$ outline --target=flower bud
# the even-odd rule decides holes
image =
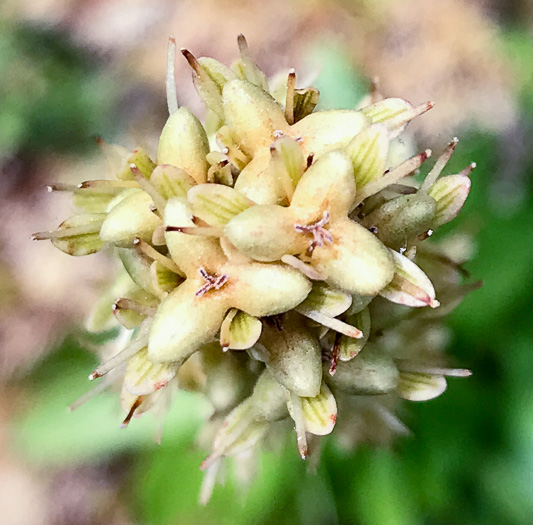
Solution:
[[[299,140],[306,155],[313,154],[317,158],[327,152],[344,147],[363,129],[368,125],[368,120],[361,112],[350,110],[331,110],[313,113],[302,119],[291,127],[291,136]]]
[[[387,249],[375,236],[362,226],[349,220],[337,221],[335,228],[329,229],[335,238],[342,239],[343,243],[334,243],[336,255],[332,256],[331,252],[323,247],[318,247],[313,250],[312,257],[313,265],[317,271],[325,277],[326,281],[334,287],[339,288],[353,294],[366,295],[375,295],[391,281],[394,275],[394,264],[392,258]]]
[[[113,243],[118,246],[124,247],[131,246],[137,237],[147,242],[151,241],[154,230],[163,223],[161,219],[152,211],[151,207],[153,204],[151,197],[146,193],[139,189],[125,198],[110,211],[103,223],[100,233],[101,241]]]
[[[237,249],[256,260],[261,261],[273,261],[280,260],[283,255],[304,252],[308,243],[304,237],[298,233],[294,226],[296,221],[290,208],[285,208],[275,205],[263,205],[249,208],[229,221],[225,227],[224,234]]]
[[[301,397],[313,397],[318,395],[322,379],[322,363],[321,350],[317,339],[307,331],[301,321],[296,316],[284,316],[282,320],[282,327],[272,326],[266,321],[260,341],[268,351],[267,367],[277,381],[290,391]]]
[[[404,195],[388,201],[363,219],[363,225],[377,229],[376,235],[383,243],[392,248],[397,249],[404,246],[415,237],[433,227],[436,209],[436,202],[432,197],[425,194],[418,193],[413,195]]]
[[[206,134],[200,122],[187,108],[181,107],[169,117],[163,129],[160,137],[157,158],[160,165],[170,164],[183,170],[198,183],[205,183],[207,179],[208,164],[206,158],[209,151],[209,146]]]
[[[337,365],[336,373],[332,376],[329,374],[324,374],[326,382],[335,390],[339,390],[352,395],[374,395],[385,394],[392,391],[397,387],[399,378],[399,373],[393,359],[388,355],[377,347],[373,346],[367,344],[364,350],[355,358],[347,362],[342,362]]]
[[[274,139],[274,132],[288,133],[288,126],[281,108],[277,102],[268,94],[258,87],[247,81],[237,79],[226,83],[223,90],[224,112],[227,124],[236,140],[246,154],[253,156],[259,149],[267,148]]]

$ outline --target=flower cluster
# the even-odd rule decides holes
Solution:
[[[115,164],[113,180],[91,180],[78,186],[56,185],[50,189],[73,192],[74,202],[83,212],[64,221],[56,231],[35,234],[35,239],[50,239],[57,248],[70,255],[84,255],[111,248],[121,260],[124,269],[97,307],[91,321],[94,330],[105,329],[111,320],[122,324],[127,343],[89,376],[100,379],[95,393],[119,381],[126,425],[134,415],[166,406],[175,388],[191,388],[202,392],[211,402],[214,411],[209,423],[212,451],[204,463],[209,487],[223,458],[231,456],[244,462],[272,429],[288,424],[295,428],[299,453],[305,459],[319,437],[335,431],[340,441],[350,446],[360,439],[385,437],[406,430],[393,413],[398,398],[414,401],[431,399],[446,390],[446,376],[469,375],[467,370],[447,368],[442,352],[442,319],[472,287],[462,285],[462,268],[437,245],[424,242],[435,229],[456,217],[469,193],[472,164],[456,175],[440,176],[458,141],[454,138],[420,184],[412,176],[431,154],[428,149],[393,167],[393,144],[409,122],[432,107],[431,102],[415,106],[399,98],[383,98],[375,91],[355,110],[315,111],[320,93],[312,87],[297,90],[294,70],[280,86],[270,83],[251,58],[244,37],[238,37],[241,58],[230,68],[211,58],[196,58],[187,50],[181,50],[192,68],[195,87],[208,108],[205,127],[186,107],[178,107],[174,77],[175,42],[170,39],[167,94],[170,116],[161,134],[155,163],[141,147],[132,152],[102,143],[103,150]]]

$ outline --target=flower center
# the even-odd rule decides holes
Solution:
[[[323,227],[329,222],[330,216],[329,211],[324,211],[322,218],[316,222],[312,224],[307,225],[295,224],[294,227],[298,232],[303,233],[310,233],[313,235],[313,239],[312,248],[319,246],[323,246],[325,244],[329,244],[333,243],[333,237],[329,231]]]
[[[195,295],[199,297],[203,296],[204,294],[213,289],[217,290],[221,288],[228,281],[229,276],[225,274],[219,276],[210,274],[206,271],[204,267],[199,267],[198,271],[202,277],[204,279],[205,283],[202,287],[198,289]]]

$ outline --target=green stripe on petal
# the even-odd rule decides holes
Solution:
[[[414,263],[406,257],[393,250],[389,250],[394,259],[395,267],[395,274],[392,280],[380,293],[381,296],[392,302],[403,305],[413,307],[421,307],[430,306],[434,308],[439,306],[433,285],[430,280],[422,270]]]
[[[161,196],[166,200],[167,200],[173,197],[186,197],[188,190],[196,184],[193,178],[180,168],[170,165],[161,165],[154,170],[151,176],[150,181]]]
[[[212,226],[224,226],[233,218],[252,206],[254,204],[238,191],[225,185],[215,184],[197,185],[189,190],[187,199],[191,205],[194,215],[198,217],[207,223]]]
[[[152,285],[158,296],[161,296],[165,293],[169,292],[175,288],[183,280],[176,273],[170,270],[157,261],[154,261],[150,267],[150,273],[152,280]]]
[[[465,175],[458,174],[442,177],[428,190],[428,194],[437,202],[436,207],[435,216],[433,222],[433,229],[447,223],[457,216],[464,204],[471,188],[471,179]]]
[[[412,372],[401,371],[397,388],[398,395],[404,399],[411,401],[424,401],[432,399],[439,396],[446,390],[447,386],[446,380],[444,376]]]
[[[107,214],[96,213],[98,214],[82,214],[73,216],[61,223],[56,232],[50,232],[50,236],[34,238],[50,238],[53,245],[63,252],[73,256],[82,256],[98,252],[103,248],[104,242],[100,236],[100,231]]]
[[[350,157],[353,165],[354,175],[358,190],[370,182],[382,176],[385,170],[389,146],[389,138],[387,128],[382,124],[375,124],[360,132],[348,145],[346,151]]]
[[[363,337],[358,339],[353,338],[342,335],[340,339],[339,348],[339,359],[342,361],[349,361],[358,355],[365,345],[370,335],[371,323],[371,318],[368,308],[366,308],[361,311],[353,315],[347,317],[346,322],[355,326],[363,332]]]
[[[319,394],[314,397],[301,397],[301,402],[302,412],[306,431],[315,435],[326,435],[331,433],[334,429],[337,418],[337,404],[335,398],[330,390],[325,383],[322,383]],[[290,415],[293,417],[293,407],[290,399],[287,404]]]
[[[175,376],[178,365],[173,363],[167,363],[163,364],[150,362],[147,349],[145,348],[133,356],[128,363],[124,379],[124,386],[131,394],[138,395],[145,395],[150,394],[165,387]]]
[[[336,317],[348,310],[352,303],[352,295],[334,288],[325,283],[315,282],[311,291],[303,303],[297,307],[301,310],[317,311],[329,317]]]
[[[252,347],[258,340],[261,334],[262,328],[262,324],[259,319],[242,311],[231,309],[222,325],[221,332],[221,345],[225,348],[236,350],[244,350]],[[227,335],[227,339],[222,340],[222,334],[224,331]],[[225,323],[229,324],[226,330]]]

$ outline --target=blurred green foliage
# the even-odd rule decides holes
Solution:
[[[449,351],[454,361],[475,371],[469,380],[451,380],[447,393],[432,402],[406,405],[401,415],[413,432],[413,437],[397,442],[391,451],[364,446],[351,456],[328,442],[317,473],[305,476],[305,466],[298,459],[293,442],[288,442],[280,454],[264,453],[261,473],[246,495],[238,493],[230,478],[225,487],[218,487],[207,508],[196,505],[202,475],[198,467],[205,454],[195,448],[195,429],[206,409],[195,396],[182,393],[175,401],[160,448],[150,441],[151,420],[135,420],[126,431],[117,429],[120,421],[116,396],[103,395],[68,416],[65,406],[87,388],[85,379],[95,362],[70,339],[33,371],[27,389],[33,406],[17,420],[18,447],[31,462],[47,469],[87,462],[101,462],[122,453],[132,465],[124,494],[137,522],[153,525],[226,523],[319,524],[349,523],[399,525],[471,523],[480,524],[528,524],[533,516],[533,280],[529,277],[533,264],[533,200],[531,196],[533,154],[524,166],[526,186],[516,190],[528,193],[521,206],[503,213],[493,183],[510,151],[503,149],[501,138],[473,131],[465,133],[448,169],[451,173],[475,160],[479,166],[473,175],[473,191],[455,228],[477,229],[477,255],[466,265],[473,278],[485,281],[482,289],[471,294],[449,319],[455,336]],[[105,123],[113,90],[100,70],[93,69],[60,38],[43,42],[41,34],[26,30],[11,34],[0,56],[0,69],[5,77],[15,54],[22,51],[28,64],[22,79],[9,78],[9,82],[21,82],[22,90],[11,88],[1,104],[9,109],[0,126],[1,147],[44,147],[68,150]],[[314,60],[319,52],[326,66],[317,82],[324,104],[351,108],[363,92],[363,82],[336,45],[311,49]],[[524,33],[510,33],[508,43],[512,56],[529,64],[533,58],[531,39]],[[530,77],[517,97],[523,106],[523,119],[533,126],[533,82]]]
[[[39,28],[0,22],[0,34],[3,42],[0,48],[0,112],[0,158],[6,158],[19,152],[32,155],[55,152],[72,152],[81,151],[91,144],[90,138],[102,134],[111,129],[116,113],[113,109],[116,105],[116,88],[113,77],[102,68],[101,59],[77,46],[61,33]]]

